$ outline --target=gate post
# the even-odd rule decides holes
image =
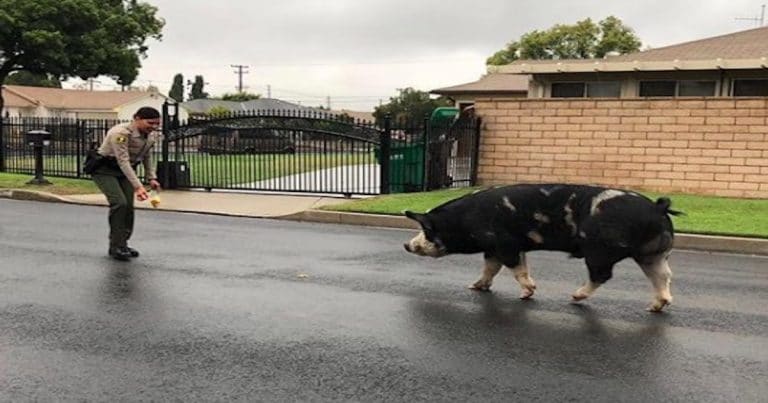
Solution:
[[[472,156],[471,164],[470,185],[473,186],[477,185],[478,172],[479,166],[479,149],[480,145],[481,125],[481,118],[477,117],[473,122],[475,126],[474,129],[474,148]]]
[[[6,149],[4,137],[6,132],[4,124],[4,119],[2,115],[2,108],[0,108],[0,172],[6,172]],[[8,131],[10,135],[10,128]]]
[[[390,183],[389,179],[390,173],[390,161],[391,129],[391,118],[389,114],[386,114],[384,120],[384,131],[380,135],[380,150],[379,154],[380,170],[380,194],[390,194]]]
[[[161,145],[161,160],[158,165],[163,167],[161,174],[162,176],[162,183],[164,187],[168,187],[170,178],[169,159],[169,148],[168,133],[170,128],[171,120],[169,117],[169,104],[167,100],[162,104],[162,131],[163,137]]]
[[[84,148],[85,139],[86,135],[85,122],[79,119],[76,120],[77,131],[76,154],[76,177],[81,179],[82,175],[82,161],[81,161]]]
[[[425,114],[423,125],[425,125],[423,129],[424,133],[422,140],[423,160],[422,158],[423,163],[422,172],[423,170],[422,187],[422,191],[428,191],[433,189],[430,189],[429,180],[431,172],[430,162],[431,154],[429,150],[430,145],[429,138],[431,134],[431,128],[429,114]]]

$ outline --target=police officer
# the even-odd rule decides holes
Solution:
[[[143,162],[145,177],[152,189],[160,190],[160,186],[152,159],[151,151],[155,144],[160,141],[161,135],[157,130],[160,124],[160,113],[156,109],[149,107],[142,107],[134,114],[132,122],[119,124],[110,129],[98,150],[99,154],[104,157],[92,175],[93,180],[106,197],[109,204],[109,256],[117,260],[126,261],[139,255],[138,251],[129,247],[127,243],[132,234],[134,223],[134,197],[140,201],[147,200],[149,196],[144,186],[137,176],[136,169]]]

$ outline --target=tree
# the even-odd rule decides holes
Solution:
[[[37,74],[21,70],[23,71],[16,71],[9,74],[5,81],[5,84],[13,85],[32,86],[40,87],[61,88],[61,81],[56,77],[47,73]]]
[[[193,82],[189,96],[189,100],[200,99],[204,99],[208,98],[209,94],[203,91],[205,83],[202,75],[196,75],[194,83]]]
[[[207,115],[211,117],[212,118],[223,118],[228,117],[233,113],[228,108],[221,106],[214,106],[208,110]]]
[[[184,87],[183,76],[180,72],[174,76],[172,87],[169,92],[169,97],[180,103],[184,101]]]
[[[519,40],[510,43],[504,48],[487,59],[486,64],[491,65],[504,65],[519,59],[578,59],[601,58],[611,53],[625,54],[637,51],[641,48],[641,42],[632,29],[624,24],[621,20],[613,16],[609,16],[596,24],[588,18],[571,25],[558,24],[545,31],[534,30],[521,36]]]
[[[258,99],[262,96],[260,94],[256,94],[245,92],[238,92],[236,93],[226,93],[220,98],[223,100],[230,101],[243,102]]]
[[[86,79],[100,75],[107,75],[117,80],[120,85],[128,85],[136,79],[140,65],[140,57],[145,57],[147,49],[144,43],[150,38],[160,39],[164,21],[155,17],[156,8],[148,4],[132,0],[0,0],[0,85],[11,72],[22,70],[37,74],[47,73],[60,78],[76,77]]]
[[[398,121],[403,120],[414,122],[418,122],[426,116],[430,114],[436,108],[440,106],[448,106],[450,103],[446,98],[442,97],[431,99],[428,93],[408,87],[403,89],[398,89],[398,96],[390,98],[389,103],[376,107],[373,114],[377,123],[381,124],[385,116],[388,115],[393,119]]]
[[[155,17],[157,9],[149,4],[131,0],[0,0],[0,85],[4,84],[7,78],[12,72],[24,70],[34,74],[47,74],[64,79],[71,77],[89,78],[104,75],[112,77],[121,85],[128,85],[134,81],[141,65],[140,58],[146,56],[147,47],[144,43],[150,38],[160,39],[164,21]],[[0,111],[4,106],[4,100],[0,94]],[[0,153],[0,169],[4,168],[2,157]]]

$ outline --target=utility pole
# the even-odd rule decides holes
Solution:
[[[244,65],[231,65],[231,67],[238,69],[234,73],[238,75],[238,82],[237,91],[239,92],[243,92],[243,87],[242,78],[243,74],[247,74],[248,72],[243,70],[248,68],[250,66]]]
[[[329,95],[328,97],[327,95],[326,100],[327,105],[326,105],[328,110],[331,110],[331,99]]]
[[[267,85],[267,98],[269,99],[273,98],[271,96],[271,85]]]
[[[93,91],[93,87],[94,83],[96,83],[100,84],[101,82],[92,78],[88,78],[89,87],[89,91]]]
[[[760,27],[764,26],[765,20],[765,12],[766,6],[764,3],[761,7],[761,12],[760,17],[736,17],[735,20],[740,20],[751,21],[755,23],[758,27]]]

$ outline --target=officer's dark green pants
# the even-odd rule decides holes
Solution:
[[[91,176],[93,180],[106,197],[110,207],[109,216],[109,224],[110,228],[109,239],[109,245],[110,249],[127,246],[127,242],[132,233],[134,224],[134,189],[128,179],[123,176],[118,176],[100,173],[98,171]]]

